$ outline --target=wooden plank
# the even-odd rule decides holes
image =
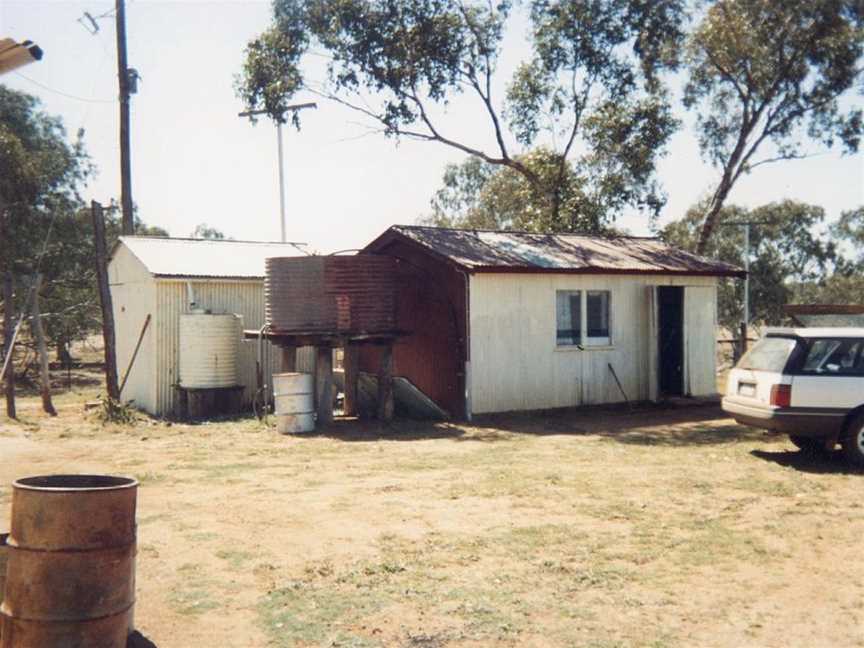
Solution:
[[[281,371],[285,373],[292,373],[296,372],[297,356],[297,347],[293,345],[285,345],[281,347]]]
[[[333,421],[333,400],[332,396],[333,378],[332,348],[328,346],[317,346],[316,369],[316,396],[317,420],[319,424],[325,425]]]
[[[357,416],[358,412],[358,405],[357,398],[358,392],[359,364],[359,348],[357,345],[348,343],[345,348],[343,361],[344,365],[345,386],[344,393],[344,412],[346,416]]]
[[[91,210],[94,232],[96,269],[102,316],[102,325],[104,344],[106,384],[109,398],[119,401],[120,397],[116,359],[115,327],[113,313],[113,306],[109,286],[107,267],[107,258],[104,217],[102,207],[97,201],[91,201]]]
[[[393,349],[392,344],[388,344],[382,350],[380,367],[378,375],[378,420],[384,422],[388,422],[393,419],[394,409],[393,387],[392,382],[393,360]]]

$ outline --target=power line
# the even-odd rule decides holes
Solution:
[[[16,75],[41,88],[48,91],[67,98],[88,103],[101,103],[99,104],[115,103],[114,100],[90,99],[70,94],[50,87],[27,76],[19,72],[15,72]]]

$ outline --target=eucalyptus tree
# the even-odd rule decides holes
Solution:
[[[783,306],[793,300],[800,286],[820,284],[831,277],[838,259],[836,242],[827,232],[824,209],[819,206],[788,200],[761,206],[751,210],[735,205],[727,205],[722,208],[721,218],[729,222],[751,220],[761,223],[751,228],[750,243],[750,271],[751,323],[778,324],[783,321]],[[711,257],[743,267],[745,250],[742,227],[729,225],[718,229],[709,241],[705,251]],[[697,205],[688,210],[683,218],[666,226],[661,233],[663,239],[676,246],[692,249],[702,232],[704,205]],[[743,308],[743,281],[725,281],[718,289],[718,320],[732,331],[740,321]]]
[[[678,122],[673,118],[662,74],[677,67],[685,17],[685,0],[533,0],[526,11],[531,53],[506,80],[498,77],[504,33],[515,18],[511,1],[440,0],[274,0],[272,26],[248,44],[243,70],[237,80],[237,92],[249,109],[263,109],[279,122],[291,119],[299,128],[299,114],[285,110],[293,96],[302,91],[321,95],[363,114],[383,135],[439,143],[519,175],[550,210],[550,228],[561,231],[600,229],[626,206],[655,215],[666,201],[655,178],[655,165]],[[457,116],[443,114],[441,108],[458,95],[470,96],[486,122],[485,133],[455,136]],[[310,79],[309,54],[327,57],[327,80],[320,85]],[[539,173],[525,157],[540,146],[549,151],[552,173]]]
[[[864,47],[864,4],[859,0],[719,0],[710,5],[688,40],[686,56],[689,75],[685,91],[685,105],[697,111],[697,127],[701,152],[721,174],[704,212],[701,231],[694,249],[703,254],[708,249],[710,237],[722,216],[722,209],[736,181],[761,165],[808,156],[811,146],[841,146],[844,152],[857,152],[864,127],[864,114],[859,103],[840,101],[844,94],[854,89],[861,72]]]

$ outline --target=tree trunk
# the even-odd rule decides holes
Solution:
[[[13,353],[14,320],[15,316],[14,307],[14,282],[11,273],[7,273],[4,277],[4,359],[9,358],[5,379],[6,412],[8,417],[13,419],[17,418],[15,399],[15,387]]]
[[[36,277],[31,311],[32,315],[31,328],[36,340],[40,364],[40,385],[43,410],[51,416],[56,416],[57,412],[53,405],[51,394],[48,351],[41,319],[39,303],[39,294],[42,278],[41,274]]]
[[[704,255],[709,241],[714,229],[718,223],[719,214],[732,187],[732,181],[725,172],[721,183],[711,201],[709,210],[701,229],[696,251],[697,254]]]

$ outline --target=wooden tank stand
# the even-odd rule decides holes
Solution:
[[[265,332],[264,337],[281,348],[283,371],[290,372],[296,371],[296,361],[297,347],[312,346],[316,347],[315,398],[318,423],[325,425],[333,421],[333,372],[332,353],[334,348],[344,348],[345,378],[345,415],[358,416],[359,350],[362,345],[374,345],[382,347],[381,361],[378,370],[378,388],[377,419],[383,422],[392,421],[394,414],[393,376],[393,343],[404,333],[400,332],[374,334],[338,334]],[[258,339],[260,332],[256,330],[248,330],[243,332],[246,339]]]

